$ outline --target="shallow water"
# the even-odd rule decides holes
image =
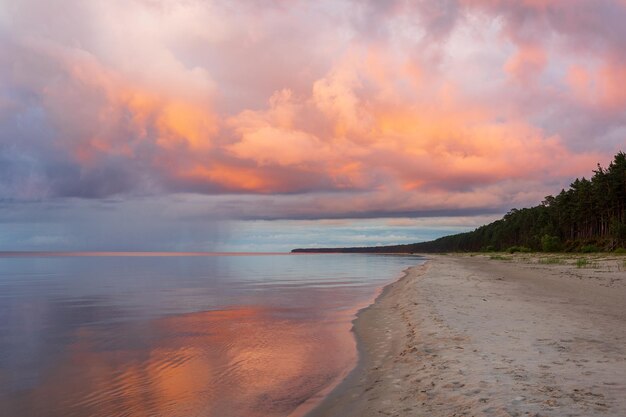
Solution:
[[[0,257],[0,416],[182,416],[257,417],[287,416],[338,381],[354,363],[356,348],[349,330],[356,311],[371,302],[379,289],[400,275],[403,269],[421,262],[416,256],[364,255],[245,255],[203,254],[144,256],[113,256],[105,253],[100,256],[54,256],[50,254]]]

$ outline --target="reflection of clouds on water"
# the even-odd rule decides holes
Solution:
[[[40,383],[41,371],[63,355],[66,345],[73,340],[75,331],[83,326],[92,325],[100,320],[124,316],[124,311],[105,305],[106,297],[88,297],[62,302],[47,299],[42,295],[23,303],[21,299],[7,299],[0,308],[0,316],[9,318],[0,325],[0,370],[12,376],[2,384],[10,390],[26,389]]]
[[[15,396],[4,400],[7,415],[43,415],[54,416],[83,415],[184,416],[197,414],[226,416],[272,416],[286,415],[315,392],[327,386],[349,366],[354,353],[354,343],[348,331],[350,323],[303,323],[278,316],[270,309],[244,308],[230,310],[189,314],[137,323],[124,323],[99,327],[78,328],[62,352],[50,363],[35,387],[27,391],[14,390]],[[318,345],[322,339],[332,354]]]
[[[0,258],[0,392],[0,417],[61,416],[113,416],[117,415],[184,416],[198,414],[210,416],[283,416],[326,386],[345,371],[356,351],[349,330],[355,309],[372,299],[376,288],[398,275],[402,269],[417,262],[417,258],[351,255],[306,256],[160,257]]]

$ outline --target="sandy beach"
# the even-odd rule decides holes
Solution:
[[[409,269],[405,277],[387,287],[374,304],[361,312],[354,326],[360,353],[359,365],[342,384],[307,417],[399,416],[626,416],[626,265],[624,256],[587,258],[585,264],[577,260],[582,257],[523,255],[429,256],[427,264]]]

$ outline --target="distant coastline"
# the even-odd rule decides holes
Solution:
[[[388,246],[362,247],[332,248],[301,248],[293,249],[290,253],[317,253],[321,254],[336,253],[362,253],[399,254],[409,254],[419,252],[419,251],[413,249],[421,243],[417,243],[415,244],[411,244]],[[429,251],[420,251],[424,253]]]

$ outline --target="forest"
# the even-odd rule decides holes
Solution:
[[[533,251],[555,252],[559,251],[572,252],[623,251],[626,244],[626,153],[620,151],[605,169],[599,164],[590,179],[577,179],[555,196],[549,195],[538,205],[530,208],[512,209],[501,219],[468,232],[447,236],[431,241],[403,245],[371,247],[345,248],[296,249],[291,252],[319,252],[398,253],[484,251],[528,252]]]

